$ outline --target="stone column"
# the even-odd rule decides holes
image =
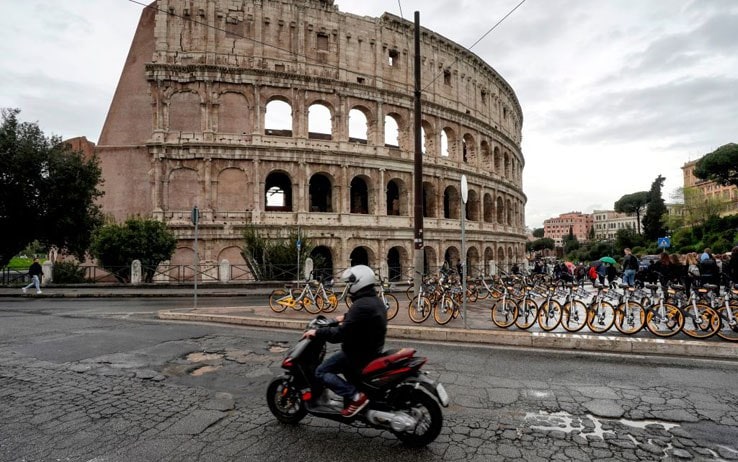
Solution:
[[[231,266],[229,260],[224,259],[219,262],[219,278],[220,282],[225,283],[229,282],[231,278]]]
[[[42,265],[42,276],[40,281],[42,286],[46,286],[49,282],[53,282],[53,262],[46,260]]]
[[[130,283],[133,285],[137,285],[141,284],[142,280],[142,266],[140,260],[134,260],[131,264],[131,273]]]

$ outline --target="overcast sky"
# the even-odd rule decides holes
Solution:
[[[656,176],[665,175],[664,199],[682,184],[681,165],[738,139],[738,0],[528,0],[472,50],[509,81],[523,107],[524,192],[527,196],[526,225],[540,228],[544,219],[566,212],[608,209],[624,194],[649,189]],[[44,133],[70,137],[84,135],[96,143],[143,7],[127,0],[2,0],[3,10],[0,23],[0,107],[19,107],[22,120],[38,122]],[[390,0],[358,1],[336,0],[341,11],[377,17],[385,11],[413,20],[414,11],[420,11],[421,24],[468,48],[521,1],[515,0]]]

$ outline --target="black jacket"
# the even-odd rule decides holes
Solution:
[[[352,298],[353,300],[352,306],[346,314],[342,323],[334,327],[324,327],[316,330],[316,338],[332,343],[342,343],[342,350],[348,357],[356,369],[360,370],[372,360],[380,356],[383,351],[387,327],[386,309],[381,299],[377,297],[373,286],[359,290]]]
[[[41,265],[37,262],[33,262],[30,267],[28,273],[31,277],[35,275],[41,277],[43,273]]]
[[[623,269],[626,270],[630,269],[631,270],[636,270],[636,272],[639,268],[639,262],[637,258],[633,254],[629,254],[624,257],[623,262]]]

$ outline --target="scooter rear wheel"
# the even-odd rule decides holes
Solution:
[[[419,390],[413,390],[402,403],[398,403],[398,410],[403,411],[418,420],[416,427],[412,432],[395,432],[396,437],[407,446],[416,448],[423,447],[435,440],[440,433],[443,423],[443,417],[441,408],[438,402],[426,393]]]
[[[268,386],[266,394],[268,407],[277,420],[283,423],[292,425],[296,424],[304,418],[307,413],[306,403],[303,400],[298,390],[291,386],[286,377],[280,377],[272,380]]]

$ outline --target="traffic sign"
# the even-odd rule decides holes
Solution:
[[[657,239],[657,244],[658,248],[669,248],[670,246],[670,238],[668,237],[662,237]]]

